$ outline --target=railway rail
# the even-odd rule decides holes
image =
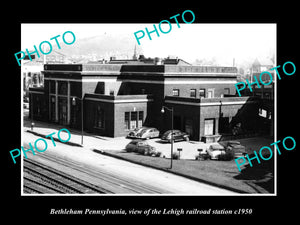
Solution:
[[[84,193],[88,194],[97,193],[110,193],[109,191],[91,184],[87,182],[70,175],[63,172],[42,164],[38,162],[26,159],[24,159],[23,171],[24,187],[25,192],[34,193],[47,193],[51,194],[68,193],[73,194],[80,193],[84,194]]]
[[[117,174],[97,168],[72,161],[53,155],[43,153],[29,158],[32,159],[24,159],[24,165],[23,169],[24,175],[24,185],[23,187],[24,193],[34,193],[61,194],[65,193],[74,194],[152,194],[169,193],[164,190],[154,187],[149,184],[142,183],[127,177],[123,177]],[[42,161],[37,161],[35,157],[39,157]],[[51,167],[46,165],[51,163]],[[46,163],[40,163],[42,162],[48,162]]]

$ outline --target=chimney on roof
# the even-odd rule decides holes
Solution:
[[[135,44],[134,50],[134,54],[132,58],[134,59],[132,60],[137,60],[136,46]]]

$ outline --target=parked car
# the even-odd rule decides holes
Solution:
[[[141,127],[139,128],[135,128],[135,129],[130,131],[126,137],[129,138],[137,138],[137,134],[143,130],[148,128],[146,127]]]
[[[25,102],[23,102],[23,108],[25,109],[29,109],[29,103]]]
[[[143,129],[136,134],[137,138],[146,139],[154,138],[159,137],[159,131],[155,128],[145,128],[147,129]]]
[[[198,149],[198,153],[199,152],[196,156],[195,154],[195,160],[205,160],[210,159],[210,155],[208,154],[207,149]]]
[[[225,147],[218,143],[213,143],[215,144],[211,144],[207,150],[207,152],[210,156],[211,159],[215,159],[218,160],[220,156],[221,155],[225,155],[226,151],[225,152]]]
[[[247,153],[246,150],[245,146],[241,145],[239,141],[229,141],[226,146],[227,150],[232,150],[234,154],[234,158],[243,157]]]
[[[179,130],[173,130],[173,138],[174,142],[177,141],[189,141],[189,135],[186,133]],[[170,130],[166,131],[163,135],[162,134],[161,141],[166,142],[171,142],[171,138],[172,130]]]
[[[160,154],[153,146],[149,145],[146,141],[142,140],[133,140],[127,144],[125,148],[126,151],[129,152],[134,152],[145,155],[157,156],[161,155]]]

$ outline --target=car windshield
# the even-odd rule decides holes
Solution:
[[[230,141],[229,140],[228,145],[241,145],[240,142],[236,141]]]
[[[149,130],[146,129],[144,129],[139,132],[142,134],[143,134],[147,132]]]

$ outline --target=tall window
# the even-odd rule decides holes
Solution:
[[[67,95],[67,82],[58,82],[58,94],[65,95]]]
[[[190,97],[194,97],[195,99],[196,95],[196,89],[190,89]]]
[[[56,92],[55,88],[56,90],[56,86],[55,81],[51,80],[50,80],[49,84],[50,88],[50,93],[55,93]]]
[[[172,94],[174,96],[179,96],[179,89],[173,89]]]
[[[98,128],[104,128],[104,111],[99,105],[96,107],[95,114],[95,127]]]
[[[138,127],[142,127],[143,123],[143,111],[139,111],[138,114]]]
[[[128,130],[130,129],[129,120],[130,116],[130,112],[125,112],[125,113],[124,117],[125,115],[124,120],[124,127],[127,131]]]
[[[134,129],[138,127],[138,128],[143,126],[144,118],[144,112],[142,111],[134,111],[130,112],[125,112],[124,115],[124,128],[125,130]]]
[[[130,128],[131,129],[135,129],[137,126],[137,112],[131,112]]]

